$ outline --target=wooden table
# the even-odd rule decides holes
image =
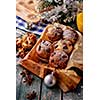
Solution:
[[[65,93],[64,94],[58,86],[56,86],[52,88],[48,88],[44,85],[43,80],[39,78],[34,75],[33,76],[34,79],[30,87],[28,84],[23,83],[23,79],[20,74],[24,68],[22,66],[18,65],[16,65],[16,100],[27,100],[26,98],[26,94],[33,91],[34,90],[37,94],[35,99],[33,100],[83,100],[83,90],[82,86],[83,88],[82,83],[83,83],[81,79],[81,81],[75,90],[70,92]],[[16,60],[18,61],[19,59],[17,58]]]
[[[16,100],[27,100],[26,98],[26,94],[33,91],[34,90],[37,94],[36,98],[33,100],[83,100],[83,93],[82,84],[82,80],[80,83],[77,88],[73,91],[67,93],[63,93],[59,87],[57,86],[53,87],[52,89],[48,88],[44,85],[43,80],[39,78],[34,75],[33,76],[34,79],[31,86],[27,85],[28,84],[23,83],[23,79],[20,74],[24,68],[19,65],[16,65]],[[26,14],[30,13],[29,11],[29,7],[26,7],[28,6],[27,3],[28,2],[33,0],[26,0],[26,2],[23,1],[25,0],[17,0],[16,4],[17,3],[18,3],[17,8],[18,8],[17,10],[20,8],[18,7],[22,8],[22,10],[26,9],[28,9],[24,11],[27,11],[28,12],[24,14]],[[34,4],[30,3],[30,8],[33,12],[33,5]],[[25,6],[24,9],[23,7],[23,5]],[[17,14],[21,14],[21,15],[23,14],[19,13]],[[18,62],[18,57],[17,60]],[[24,3],[26,4],[22,4]]]
[[[57,86],[56,86],[52,88],[47,88],[44,83],[43,80],[32,74],[32,75],[34,79],[30,87],[28,84],[23,83],[23,79],[21,75],[20,74],[24,68],[22,66],[18,65],[16,65],[16,100],[27,100],[26,97],[27,93],[34,91],[37,93],[35,94],[37,94],[35,99],[33,100],[83,100],[83,90],[82,86],[83,88],[82,79],[81,81],[77,87],[74,91],[66,92],[68,93],[63,93],[61,89]],[[20,58],[16,58],[16,63],[19,59]],[[19,38],[19,35],[18,34],[15,35],[17,36],[18,35]]]

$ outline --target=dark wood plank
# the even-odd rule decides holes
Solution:
[[[42,86],[42,91],[41,96],[41,100],[61,100],[61,91],[58,86],[54,86],[53,88],[47,88],[44,83],[43,81]]]
[[[83,86],[82,81],[81,81],[75,90],[71,92],[63,93],[63,100],[83,100]]]
[[[84,90],[81,90],[81,91],[80,95],[74,92],[70,92],[65,94],[64,92],[63,96],[63,100],[83,100],[83,92],[82,91]]]
[[[65,94],[64,92],[63,96],[63,100],[81,100],[77,98],[79,97],[73,92],[70,92]]]
[[[23,69],[18,65],[16,65],[16,100],[19,100],[20,91],[19,93],[21,85],[22,77],[21,78],[19,74]]]
[[[41,79],[33,75],[33,79],[34,79],[30,87],[28,84],[24,83],[23,82],[23,77],[22,79],[20,78],[20,82],[18,81],[19,79],[18,77],[21,77],[20,75],[21,70],[25,68],[19,67],[19,69],[20,71],[17,71],[17,73],[16,78],[17,76],[16,83],[16,89],[17,87],[16,91],[17,90],[16,94],[17,92],[16,96],[17,95],[16,99],[17,98],[16,100],[27,100],[26,97],[27,93],[32,92],[34,90],[37,94],[36,98],[35,99],[35,100],[39,100],[40,96],[40,89]]]

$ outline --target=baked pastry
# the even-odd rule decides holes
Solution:
[[[56,26],[48,28],[47,35],[49,39],[53,42],[59,40],[62,36],[63,32],[62,28],[58,27],[54,27]]]
[[[27,32],[26,34],[21,37],[23,38],[16,38],[16,50],[18,51],[17,56],[18,57],[24,58],[27,53],[29,52],[36,42],[36,36],[34,34]]]
[[[27,49],[31,49],[36,42],[36,36],[35,35],[28,32],[27,33],[26,35],[23,35],[22,40],[23,41],[22,44],[22,48]]]
[[[19,48],[19,49],[16,55],[18,57],[24,58],[28,53],[30,51],[23,49],[25,48]]]
[[[78,39],[78,35],[75,31],[70,29],[66,29],[63,33],[63,39],[65,39],[71,41],[73,44],[76,43],[77,39]]]
[[[50,42],[48,41],[42,40],[42,42],[37,46],[36,51],[39,57],[44,59],[41,60],[45,59],[49,59],[50,54],[53,50],[53,48]]]
[[[22,46],[21,43],[22,45],[22,39],[20,38],[16,38],[16,49],[19,48],[23,47]]]
[[[68,59],[68,56],[64,51],[60,50],[54,50],[53,54],[52,52],[49,59],[49,66],[54,67],[52,68],[57,68],[61,69],[66,67]]]
[[[61,40],[54,42],[53,45],[54,49],[58,50],[62,50],[66,52],[67,54],[71,53],[72,49],[73,51],[73,46],[71,42],[66,40],[62,40],[61,38]]]

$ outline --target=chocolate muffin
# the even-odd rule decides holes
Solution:
[[[71,42],[66,40],[62,40],[61,38],[61,40],[54,42],[53,45],[54,49],[58,50],[62,50],[66,52],[67,54],[71,53],[71,52],[73,48],[73,46]]]
[[[48,28],[48,30],[47,35],[49,39],[53,42],[59,40],[62,36],[63,32],[62,28],[58,27],[50,27],[52,28]]]
[[[63,39],[65,39],[70,41],[74,44],[75,44],[78,38],[78,34],[73,30],[69,29],[66,29],[63,33]]]
[[[68,56],[64,51],[60,50],[54,50],[53,54],[52,52],[49,59],[49,66],[54,67],[52,68],[56,68],[59,69],[57,68],[61,69],[65,68],[67,66]]]
[[[48,59],[50,55],[50,54],[53,50],[53,48],[50,42],[48,41],[42,40],[42,42],[37,46],[36,51],[39,57],[44,59]]]

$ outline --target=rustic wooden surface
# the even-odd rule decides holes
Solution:
[[[83,93],[82,82],[83,84],[82,80],[74,91],[66,92],[68,93],[63,93],[58,86],[56,86],[52,88],[48,88],[44,85],[43,80],[42,80],[34,75],[33,76],[34,79],[31,86],[27,85],[28,84],[23,83],[23,79],[20,75],[21,72],[24,68],[22,66],[18,65],[16,65],[16,100],[27,100],[26,98],[26,94],[34,90],[37,94],[35,99],[33,100],[83,100]]]
[[[26,94],[33,91],[33,89],[36,93],[37,94],[35,99],[33,100],[83,100],[83,86],[82,82],[83,83],[81,79],[81,81],[77,87],[74,91],[66,92],[68,93],[63,93],[59,87],[57,86],[56,86],[52,88],[47,88],[44,84],[43,80],[39,78],[32,74],[32,75],[34,79],[31,86],[27,85],[28,84],[23,83],[23,79],[20,74],[24,68],[22,66],[18,65],[16,65],[16,100],[27,100],[26,98]],[[16,62],[20,59],[16,58]]]
[[[48,88],[44,85],[43,80],[42,80],[34,75],[33,76],[34,79],[31,86],[27,85],[28,84],[23,83],[23,79],[20,75],[21,72],[24,68],[22,66],[18,65],[16,65],[16,100],[27,100],[26,98],[26,94],[33,91],[33,89],[36,93],[37,94],[35,99],[33,100],[83,100],[83,90],[82,86],[83,88],[82,79],[81,81],[77,87],[74,91],[66,92],[68,93],[63,93],[59,87],[57,86],[56,86],[52,88]],[[33,8],[33,5],[31,4],[30,8],[33,12],[33,9],[31,9],[31,5]],[[16,1],[21,1],[21,2],[25,0],[18,0]],[[20,60],[18,58],[17,57],[16,61]],[[25,5],[26,8],[28,5]],[[29,11],[28,9],[27,13]],[[29,0],[31,1],[33,0]]]

